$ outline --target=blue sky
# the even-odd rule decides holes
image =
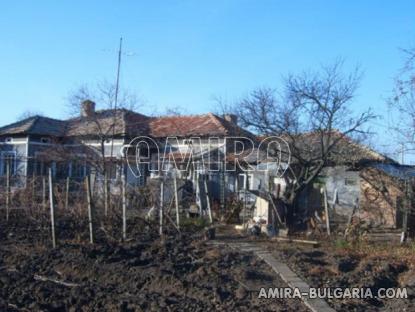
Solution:
[[[399,49],[415,45],[415,1],[267,1],[263,0],[181,1],[102,1],[8,1],[2,4],[0,15],[0,66],[2,74],[0,78],[1,106],[0,125],[10,123],[26,110],[38,111],[55,118],[65,118],[65,98],[70,90],[82,83],[93,83],[100,80],[115,80],[116,54],[119,37],[123,37],[125,51],[135,53],[123,59],[121,75],[122,86],[134,91],[144,99],[146,104],[140,111],[150,114],[154,108],[161,112],[167,107],[181,106],[188,113],[201,113],[213,110],[213,96],[220,96],[231,101],[259,86],[279,87],[283,75],[313,68],[342,56],[350,67],[360,64],[365,73],[354,107],[358,110],[370,106],[386,117],[376,123],[382,125],[387,124],[385,100],[393,86],[393,78],[402,65],[404,56]]]

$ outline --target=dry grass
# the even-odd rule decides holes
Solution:
[[[346,255],[352,255],[358,257],[362,259],[364,258],[369,259],[373,258],[384,259],[389,259],[393,262],[398,260],[404,262],[411,268],[415,268],[415,241],[404,245],[400,245],[386,242],[375,242],[360,241],[356,243],[352,244],[348,243],[344,245],[338,241],[331,245],[336,253]]]

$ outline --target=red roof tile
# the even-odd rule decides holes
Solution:
[[[247,135],[252,136],[252,134],[232,123],[211,113],[201,115],[177,116],[153,118],[150,122],[150,135],[156,137],[179,136],[177,137],[200,136],[242,136]]]
[[[67,120],[55,120],[44,117],[35,117],[0,128],[0,134],[34,133],[39,134],[59,136],[78,136],[111,135],[114,127],[114,134],[118,135],[135,136],[146,135],[158,138],[164,138],[170,136],[184,137],[199,136],[203,137],[212,136],[245,136],[254,137],[251,133],[241,128],[235,124],[211,113],[200,115],[177,116],[161,117],[150,117],[124,109],[120,109],[115,112],[111,110],[96,111],[93,117],[88,118],[80,117],[74,118]]]

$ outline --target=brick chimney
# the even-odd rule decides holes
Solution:
[[[233,114],[226,114],[223,116],[226,121],[227,119],[227,121],[232,123],[236,125],[238,121],[238,119],[237,115]]]
[[[93,116],[95,112],[95,102],[94,102],[90,100],[86,100],[81,103],[81,117],[83,117],[88,118]]]

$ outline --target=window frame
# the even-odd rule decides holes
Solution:
[[[17,151],[1,151],[0,162],[0,175],[3,176],[7,174],[7,172],[3,170],[5,167],[5,162],[4,164],[5,159],[5,155],[13,155],[13,168],[10,173],[11,173],[10,176],[12,176],[16,175],[17,171]]]
[[[70,161],[68,165],[68,176],[75,179],[84,178],[87,176],[87,159],[86,154],[76,154],[77,157],[79,157],[79,159],[73,160]],[[74,162],[78,162],[81,160],[82,162],[82,172],[83,170],[82,176],[75,176],[73,175],[74,169],[73,171],[74,166]]]

